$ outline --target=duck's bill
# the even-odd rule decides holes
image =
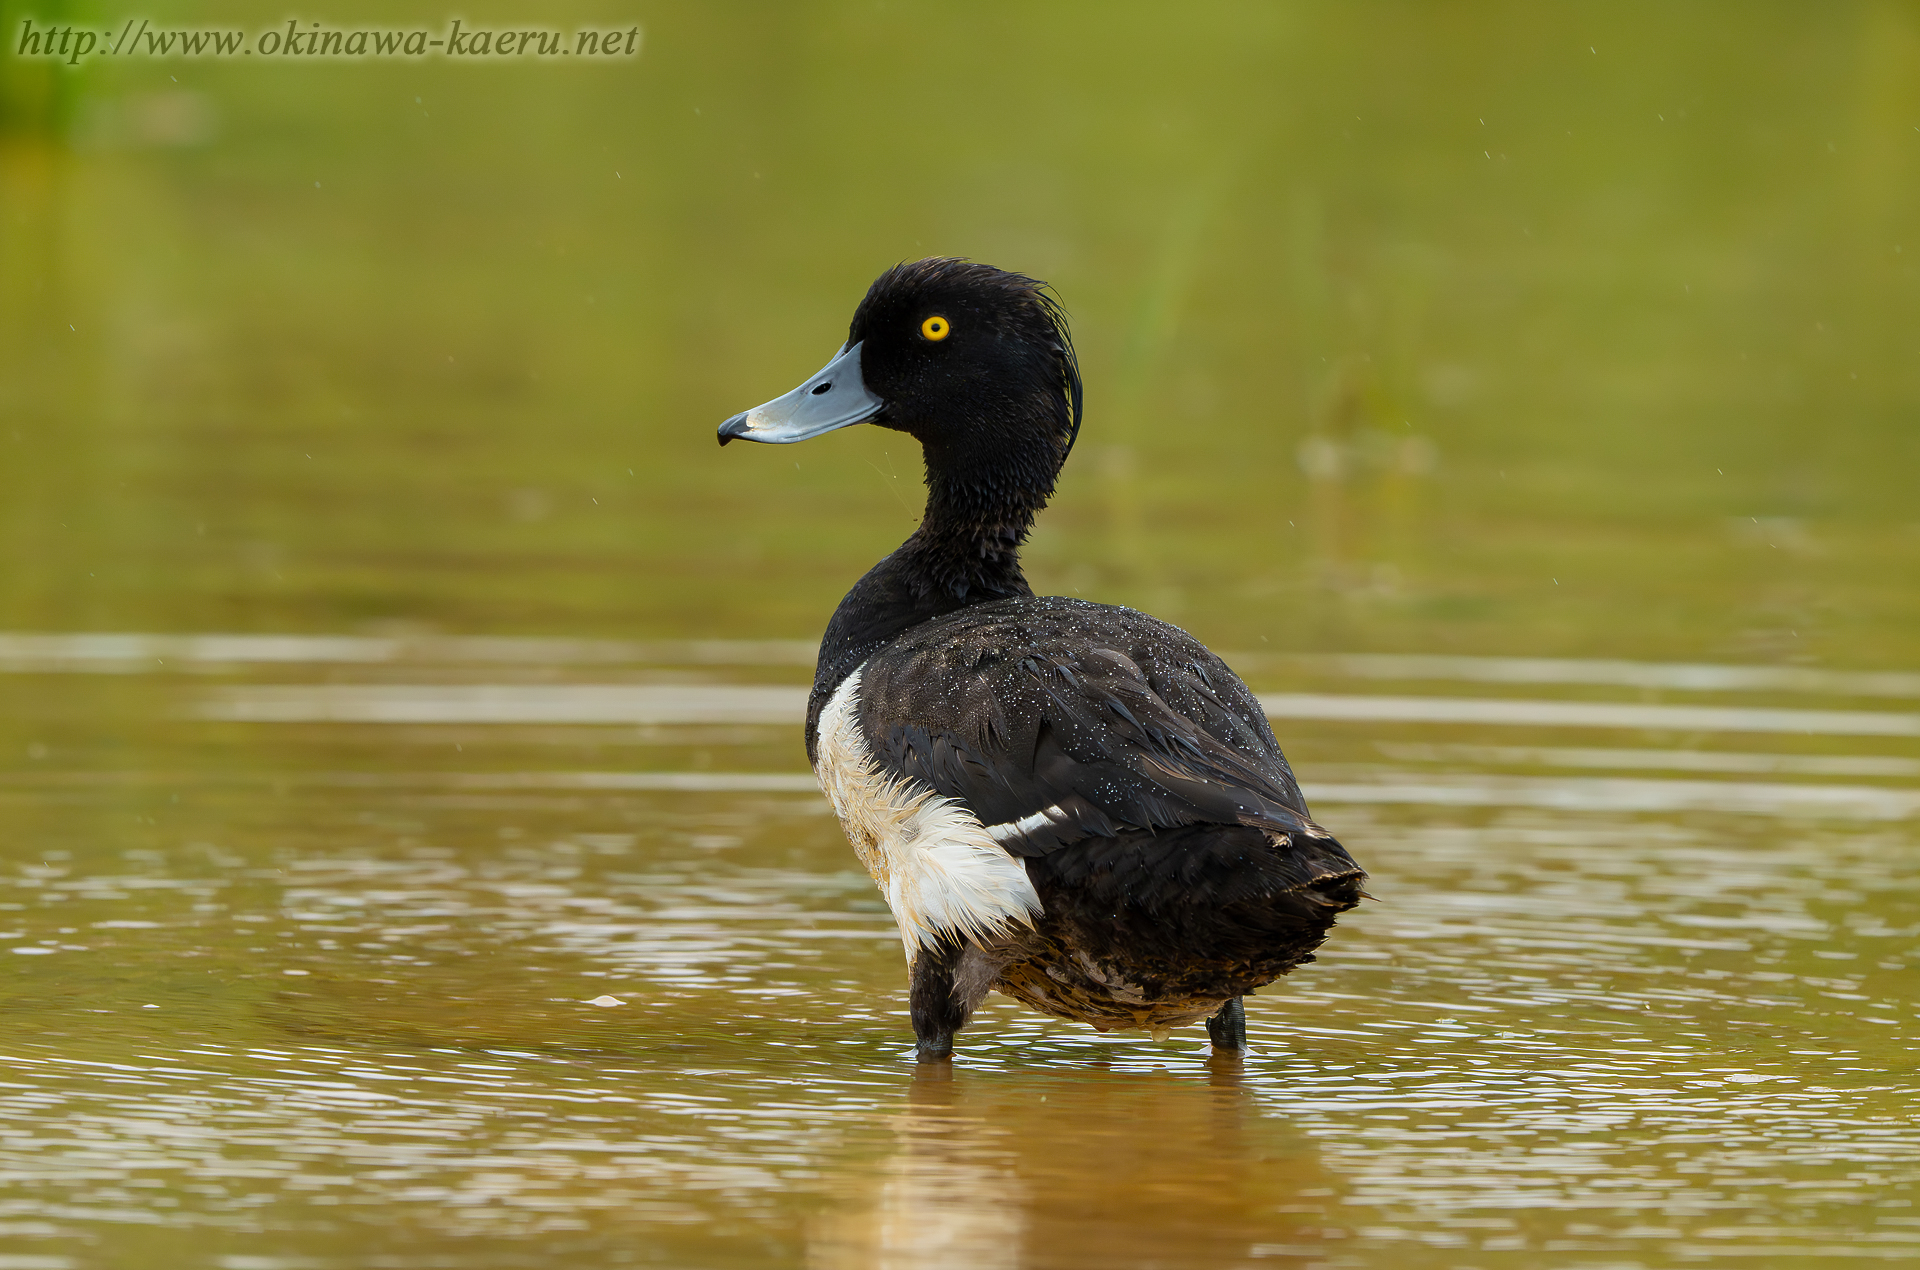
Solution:
[[[875,417],[886,404],[867,390],[861,375],[860,343],[846,346],[820,371],[786,394],[727,420],[717,431],[721,446],[734,439],[779,444],[798,442]]]

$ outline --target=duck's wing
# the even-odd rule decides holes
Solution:
[[[1193,824],[1243,824],[1318,838],[1329,836],[1314,824],[1255,698],[1221,661],[1182,631],[1128,610],[1085,604],[1053,619],[959,615],[932,624],[877,654],[862,671],[860,722],[874,758],[886,772],[910,778],[965,804],[1007,852],[1034,857],[1087,837],[1106,837],[1126,828],[1160,829]]]

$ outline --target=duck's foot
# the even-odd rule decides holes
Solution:
[[[1216,1050],[1244,1051],[1247,1045],[1244,1009],[1241,998],[1236,997],[1227,1001],[1215,1015],[1205,1021],[1211,1043]]]
[[[955,973],[965,949],[964,945],[943,944],[933,949],[924,949],[919,952],[912,967],[909,1000],[911,1017],[917,1043],[916,1060],[923,1063],[951,1059],[954,1035],[964,1026],[970,1013],[969,1004],[957,987]]]

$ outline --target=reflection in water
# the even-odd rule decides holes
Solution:
[[[906,1270],[910,1268],[1008,1270],[1021,1266],[1028,1225],[1027,1190],[1015,1166],[1009,1131],[956,1108],[951,1094],[954,1073],[950,1064],[928,1065],[915,1073],[907,1107],[890,1119],[897,1146],[869,1180],[874,1190],[864,1211],[832,1214],[817,1221],[809,1239],[808,1264],[816,1270]]]
[[[808,1263],[814,1270],[907,1270],[920,1267],[988,1267],[1225,1265],[1251,1257],[1289,1259],[1315,1254],[1322,1233],[1312,1198],[1330,1195],[1312,1147],[1259,1110],[1238,1056],[1214,1056],[1202,1072],[1115,1072],[1103,1064],[1007,1080],[965,1066],[923,1065],[915,1071],[905,1108],[890,1118],[894,1147],[876,1169],[854,1176],[855,1193],[810,1228]]]

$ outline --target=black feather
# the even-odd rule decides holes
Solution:
[[[1005,830],[1008,849],[1022,855],[1040,854],[1120,828],[1160,829],[1199,824],[1240,824],[1285,833],[1316,834],[1297,784],[1253,695],[1217,658],[1179,629],[1131,610],[1058,597],[1027,597],[967,608],[922,624],[874,655],[862,671],[860,723],[881,766],[914,775],[940,793],[964,802],[988,826],[1003,826],[1058,806],[1067,814],[1023,831]],[[1011,647],[1030,650],[1017,659],[982,655]]]

